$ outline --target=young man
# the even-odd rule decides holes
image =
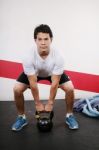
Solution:
[[[29,87],[34,98],[34,99],[36,111],[52,111],[58,87],[65,91],[66,109],[66,117],[65,121],[67,125],[68,125],[70,129],[78,129],[78,124],[73,114],[73,110],[74,92],[74,88],[72,83],[69,78],[65,73],[64,75],[64,64],[62,56],[61,56],[57,50],[51,47],[51,43],[53,38],[53,34],[49,26],[47,25],[42,24],[38,26],[37,26],[34,31],[34,38],[36,45],[36,47],[32,48],[32,51],[26,57],[23,62],[23,66],[24,72],[18,77],[17,82],[14,87],[14,96],[18,112],[18,116],[15,122],[12,126],[12,130],[17,131],[21,130],[24,126],[28,124],[28,123],[27,119],[25,115],[24,104],[24,99],[23,92]],[[45,105],[40,101],[39,92],[37,81],[39,81],[40,80],[49,80],[51,83],[50,91],[48,101],[46,105]]]

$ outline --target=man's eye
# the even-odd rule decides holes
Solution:
[[[40,41],[41,41],[41,39],[37,39]]]
[[[48,38],[45,38],[45,40],[48,40]]]

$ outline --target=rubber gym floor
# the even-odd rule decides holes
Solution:
[[[34,102],[32,101],[25,101],[25,108],[27,117],[29,122],[28,126],[24,127],[25,128],[18,132],[15,132],[11,131],[11,126],[14,122],[16,118],[17,114],[17,113],[14,101],[0,101],[0,150],[75,150],[99,150],[99,119],[93,118],[88,117],[81,113],[75,112],[74,113],[78,121],[80,126],[78,130],[71,130],[67,128],[69,127],[65,125],[65,101],[63,100],[57,100],[55,101],[54,110],[54,116],[53,121],[54,125],[51,131],[46,133],[39,132],[36,126],[35,111]],[[46,100],[42,102],[46,103]]]

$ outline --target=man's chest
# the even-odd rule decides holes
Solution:
[[[34,64],[35,69],[38,70],[52,70],[55,64],[55,61],[52,59],[45,59],[47,60],[42,61],[44,60],[36,60]]]

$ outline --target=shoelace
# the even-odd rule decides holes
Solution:
[[[76,123],[74,116],[70,116],[69,118],[70,122],[74,123],[75,125]]]
[[[22,117],[18,117],[16,120],[17,125],[19,125],[21,122],[22,121]]]

